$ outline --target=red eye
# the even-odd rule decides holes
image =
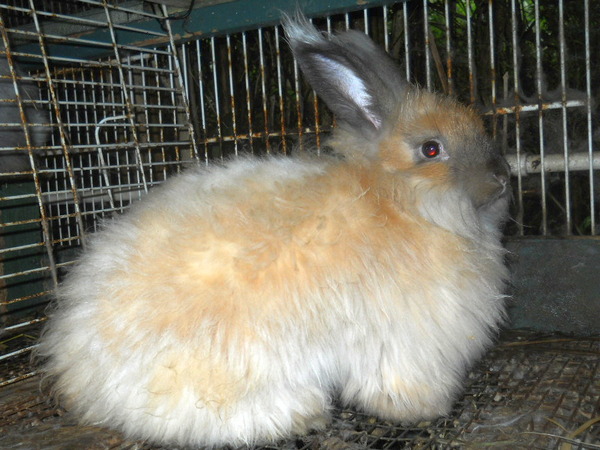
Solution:
[[[442,144],[437,141],[426,141],[422,146],[421,151],[424,157],[429,159],[434,158],[440,155],[442,150]]]

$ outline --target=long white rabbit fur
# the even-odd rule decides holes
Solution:
[[[93,236],[86,251],[61,285],[38,350],[58,398],[85,423],[121,429],[128,436],[165,444],[213,446],[264,443],[326,426],[333,399],[391,421],[415,421],[447,414],[460,390],[467,369],[491,342],[504,317],[503,290],[507,276],[499,230],[506,217],[509,194],[507,164],[489,141],[477,113],[452,99],[407,85],[392,60],[361,32],[347,32],[334,37],[321,34],[301,17],[286,20],[286,34],[304,75],[337,116],[338,127],[329,143],[333,156],[238,158],[222,166],[191,170],[169,181]]]

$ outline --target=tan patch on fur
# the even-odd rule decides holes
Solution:
[[[382,224],[382,209],[387,200],[375,197],[382,194],[357,184],[357,174],[341,166],[336,173],[309,182],[309,193],[304,183],[283,187],[277,192],[254,192],[251,198],[236,203],[236,210],[215,210],[211,222],[200,216],[192,217],[168,230],[155,230],[161,224],[170,223],[164,218],[149,215],[141,224],[143,230],[127,265],[131,270],[126,274],[120,274],[114,279],[125,278],[129,281],[118,293],[123,303],[142,302],[150,320],[146,324],[160,333],[169,328],[183,337],[192,333],[199,320],[206,319],[228,324],[228,328],[243,330],[250,316],[261,317],[273,308],[281,310],[282,293],[294,293],[299,297],[306,297],[308,292],[321,287],[329,268],[342,266],[357,256],[354,244]],[[363,178],[372,179],[365,170]],[[139,311],[131,310],[134,319]],[[178,300],[175,309],[172,297]]]
[[[428,164],[423,164],[412,169],[410,172],[420,177],[428,179],[431,184],[442,186],[448,186],[450,183],[449,179],[450,175],[449,169],[447,165],[442,163],[426,163]]]
[[[431,129],[436,129],[453,134],[460,130],[465,126],[469,128],[476,127],[483,135],[484,131],[482,121],[479,115],[471,108],[461,104],[449,97],[441,97],[423,93],[420,97],[421,99],[419,121],[414,125],[425,127]]]
[[[412,151],[403,140],[401,134],[397,133],[393,133],[382,140],[379,145],[379,157],[384,168],[388,170],[406,170],[412,168],[414,165],[414,161],[411,155]]]
[[[415,98],[410,107],[415,113],[415,120],[411,121],[410,126],[414,129],[440,130],[443,134],[448,135],[458,134],[466,128],[472,129],[474,126],[480,134],[484,134],[484,130],[483,123],[479,114],[472,108],[464,105],[458,102],[452,97],[447,97],[421,91]]]

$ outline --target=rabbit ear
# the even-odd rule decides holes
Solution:
[[[395,106],[398,93],[406,87],[393,60],[364,34],[356,31],[349,31],[328,39],[303,17],[298,15],[294,19],[284,16],[283,22],[290,46],[305,76],[315,91],[326,103],[335,115],[339,125],[352,132],[371,138],[378,134]]]

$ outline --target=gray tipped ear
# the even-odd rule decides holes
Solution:
[[[336,116],[339,126],[349,131],[367,138],[374,138],[386,123],[406,85],[402,79],[398,68],[391,58],[366,35],[356,31],[348,31],[328,39],[300,14],[293,18],[283,16],[283,25],[292,51],[307,80]]]

